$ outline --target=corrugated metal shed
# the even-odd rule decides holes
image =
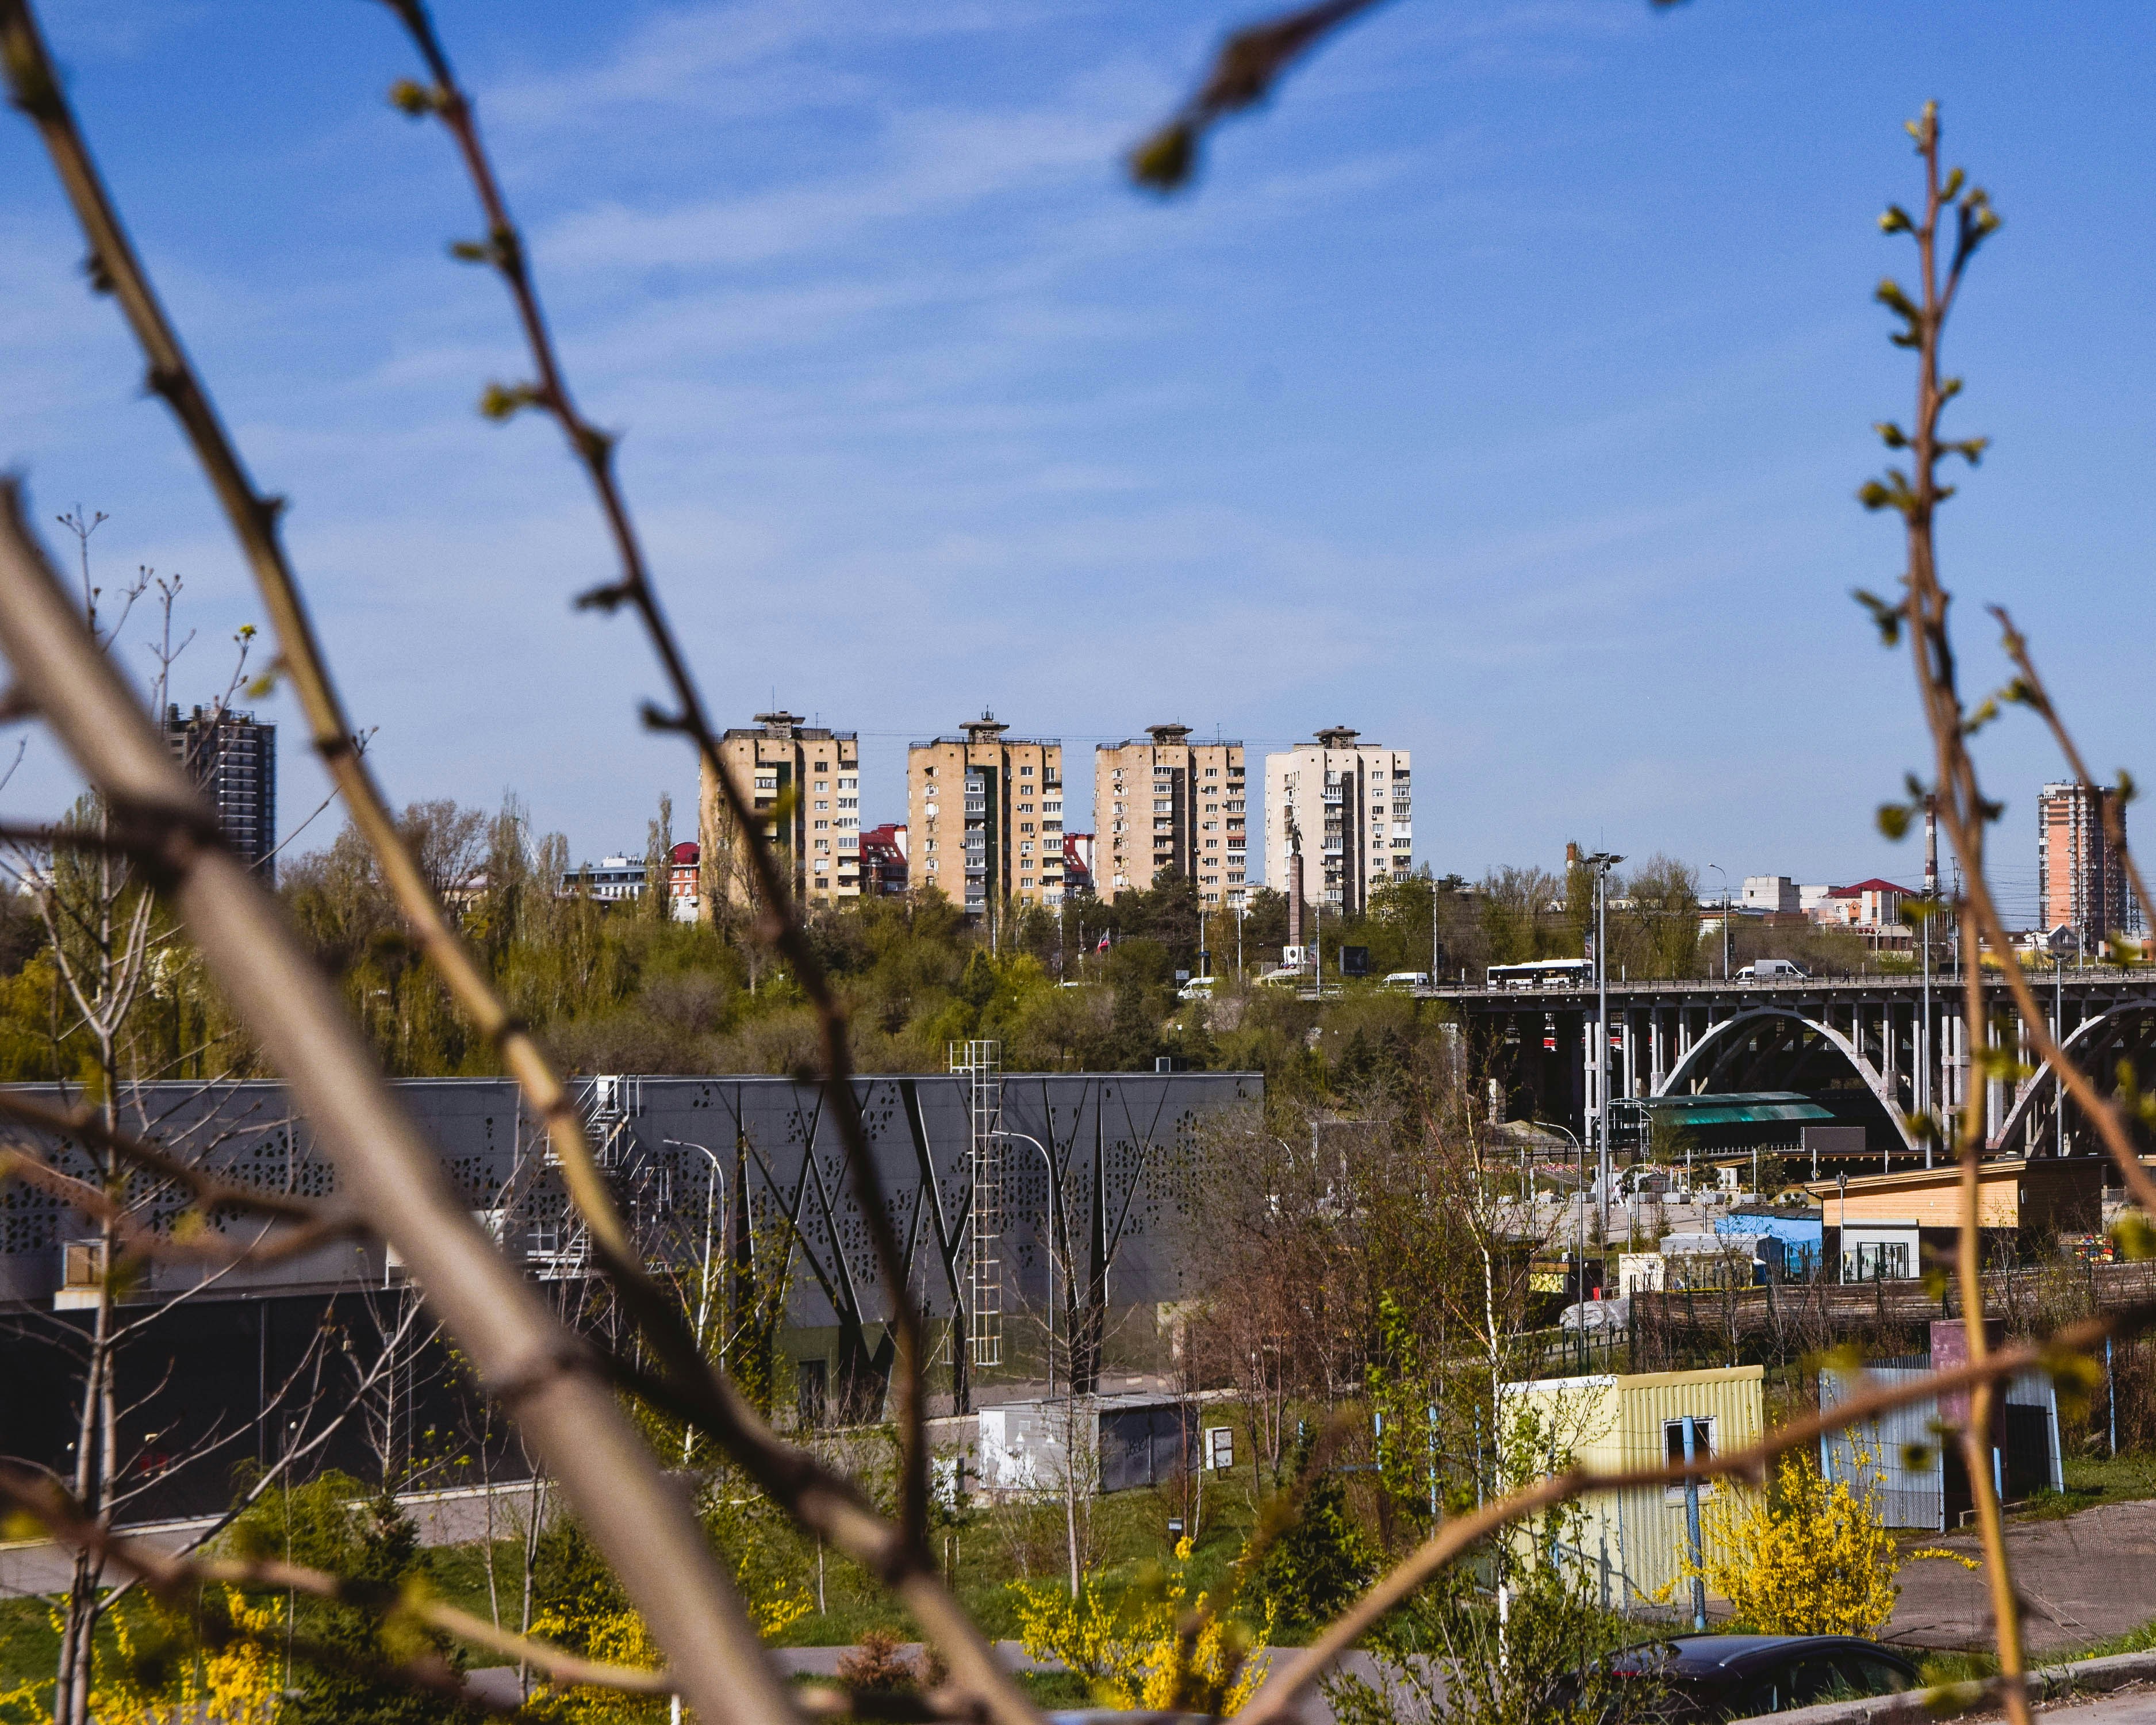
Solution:
[[[1938,1400],[1929,1399],[1880,1413],[1820,1441],[1820,1466],[1830,1478],[1847,1481],[1859,1494],[1867,1482],[1876,1494],[1887,1527],[1944,1531],[1968,1499],[1965,1485],[1949,1478],[1960,1473],[1958,1454],[1948,1456]],[[2017,1501],[2035,1489],[2064,1490],[2055,1388],[2047,1373],[2026,1373],[2010,1379],[2000,1414],[1995,1482],[2008,1501]],[[1897,1385],[1920,1379],[1933,1368],[1928,1359],[1873,1366],[1861,1373],[1823,1372],[1819,1384],[1822,1409],[1830,1409],[1868,1385]]]
[[[1506,1386],[1507,1403],[1532,1410],[1544,1451],[1541,1463],[1552,1472],[1570,1459],[1599,1470],[1650,1466],[1668,1458],[1671,1430],[1686,1414],[1708,1422],[1708,1445],[1715,1454],[1749,1446],[1763,1430],[1763,1368],[1753,1365],[1709,1370],[1543,1380]],[[1577,1558],[1593,1574],[1606,1558],[1611,1574],[1610,1604],[1637,1605],[1678,1586],[1687,1543],[1683,1490],[1674,1486],[1601,1494],[1586,1500]],[[1719,1493],[1750,1489],[1727,1481],[1714,1481],[1701,1486],[1702,1510]],[[1712,1551],[1711,1522],[1702,1527]]]

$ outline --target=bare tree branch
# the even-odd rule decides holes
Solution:
[[[50,1478],[0,1465],[0,1496],[38,1520],[57,1541],[70,1547],[90,1547],[162,1594],[171,1596],[188,1587],[213,1583],[246,1589],[290,1589],[314,1598],[371,1611],[388,1621],[403,1618],[533,1666],[559,1682],[642,1694],[671,1694],[677,1687],[670,1674],[591,1661],[543,1640],[515,1635],[447,1603],[399,1586],[364,1584],[308,1566],[280,1561],[182,1556],[109,1531],[85,1515]],[[465,1692],[460,1681],[451,1691],[463,1699]]]
[[[1943,441],[1939,418],[1961,385],[1942,377],[1939,356],[1945,327],[1969,261],[1999,221],[1981,187],[1967,188],[1960,169],[1942,175],[1937,104],[1930,102],[1908,128],[1923,165],[1924,194],[1920,218],[1892,205],[1880,223],[1886,233],[1909,232],[1918,248],[1919,291],[1914,300],[1890,278],[1875,295],[1904,325],[1892,340],[1917,354],[1916,418],[1908,434],[1889,424],[1876,428],[1889,449],[1910,451],[1910,469],[1869,483],[1858,494],[1867,508],[1893,508],[1904,517],[1907,562],[1902,606],[1917,685],[1933,747],[1938,806],[1963,867],[1967,897],[1959,915],[1970,1080],[1988,1086],[1994,1070],[1980,952],[1989,937],[2023,1014],[2025,1029],[2054,1059],[2078,1096],[2094,1098],[2093,1088],[2052,1040],[2005,934],[1984,875],[1984,829],[1999,811],[1984,797],[1966,742],[1972,725],[1961,701],[1948,619],[1948,598],[1938,578],[1933,529],[1937,510],[1954,489],[1939,484],[1938,463],[1950,454],[1978,461],[1985,440]],[[2008,1565],[2001,1512],[1985,1455],[1994,1391],[1988,1379],[1976,1389],[1962,1438],[1986,1560],[2006,1710],[2014,1725],[2029,1725],[2019,1609]],[[1963,1211],[1957,1255],[1970,1363],[1982,1366],[1989,1353],[1981,1300],[1979,1166],[1985,1147],[1983,1091],[1964,1095],[1958,1134]],[[2101,1106],[2092,1112],[2132,1186],[2154,1190],[2112,1111]],[[1953,213],[1956,229],[1943,259],[1942,220]]]
[[[1269,95],[1285,71],[1325,39],[1378,3],[1378,0],[1322,0],[1317,3],[1278,14],[1233,32],[1224,42],[1205,80],[1170,120],[1130,152],[1127,163],[1134,182],[1158,191],[1173,193],[1189,182],[1202,139],[1222,118],[1255,105]]]
[[[395,1246],[490,1389],[523,1425],[681,1676],[684,1692],[704,1715],[778,1725],[797,1716],[734,1589],[697,1529],[676,1485],[666,1479],[578,1340],[563,1330],[466,1212],[429,1146],[389,1088],[330,984],[302,949],[257,876],[227,850],[195,839],[205,820],[198,799],[122,680],[90,640],[23,523],[16,487],[0,487],[0,648],[85,776],[112,805],[147,822],[169,818],[173,836],[160,867],[209,965],[335,1161],[353,1203]],[[12,49],[27,18],[14,0],[0,7],[0,37]]]
[[[538,407],[555,420],[588,476],[614,546],[619,570],[615,583],[584,594],[578,604],[610,613],[626,605],[639,617],[675,705],[670,716],[645,710],[646,724],[685,735],[696,746],[702,768],[719,783],[735,828],[745,835],[762,913],[760,933],[785,956],[819,1019],[829,1102],[891,1310],[901,1387],[900,1424],[905,1453],[900,1522],[909,1541],[924,1542],[927,1499],[923,1345],[919,1317],[910,1296],[905,1255],[891,1221],[851,1079],[851,1058],[843,1007],[832,991],[752,800],[721,759],[717,735],[683,650],[664,613],[646,557],[613,465],[615,439],[582,415],[570,393],[531,274],[526,251],[480,136],[472,102],[458,82],[423,0],[384,0],[405,27],[429,71],[432,87],[400,83],[391,100],[408,114],[437,116],[457,146],[487,224],[487,240],[454,248],[457,256],[491,264],[510,291],[537,381],[511,388],[490,386],[480,405],[490,418],[506,418],[525,406]]]
[[[1784,1425],[1747,1449],[1671,1466],[1600,1471],[1576,1467],[1557,1472],[1471,1513],[1444,1522],[1424,1543],[1327,1629],[1313,1644],[1282,1666],[1238,1717],[1243,1725],[1265,1725],[1290,1715],[1295,1697],[1389,1612],[1467,1549],[1524,1517],[1584,1495],[1683,1482],[1686,1478],[1743,1477],[1763,1484],[1767,1464],[1779,1455],[1813,1443],[1822,1435],[1855,1425],[1876,1414],[2036,1369],[2072,1374],[2076,1358],[2107,1336],[2131,1334],[2156,1323],[2156,1302],[2148,1302],[2066,1325],[2043,1339],[1998,1350],[1963,1366],[1860,1392],[1820,1412]]]
[[[183,1235],[167,1235],[137,1219],[130,1206],[115,1200],[95,1185],[62,1173],[28,1151],[0,1147],[0,1181],[10,1174],[63,1200],[83,1214],[109,1224],[131,1255],[146,1260],[214,1264],[228,1267],[285,1262],[338,1239],[362,1235],[371,1231],[363,1219],[349,1213],[324,1213],[271,1237],[274,1220],[252,1242],[234,1242],[207,1226]],[[244,1188],[231,1190],[245,1197]]]
[[[321,1219],[324,1207],[316,1202],[221,1181],[157,1144],[110,1127],[96,1109],[56,1109],[15,1091],[0,1090],[0,1116],[63,1138],[74,1137],[104,1148],[119,1158],[185,1188],[200,1209],[239,1208],[301,1224]]]
[[[2018,680],[2003,691],[2007,698],[2028,705],[2044,720],[2080,785],[2093,794],[2100,791],[2036,669],[2026,640],[2003,606],[1989,607],[2002,629],[2002,644],[2017,669]],[[2156,906],[2127,843],[2123,810],[2128,788],[2122,783],[2117,796],[2100,799],[2107,842],[2126,870],[2135,897],[2150,928],[2156,931]]]
[[[0,53],[18,106],[35,124],[86,236],[96,285],[116,296],[146,358],[148,388],[167,403],[191,444],[244,552],[276,633],[280,661],[300,701],[317,752],[344,798],[348,815],[369,845],[415,939],[473,1022],[531,1096],[562,1164],[564,1179],[594,1237],[616,1259],[629,1259],[628,1240],[569,1093],[527,1029],[495,993],[428,886],[362,753],[276,529],[283,500],[259,494],[161,304],[106,190],[66,100],[28,0],[0,0]]]

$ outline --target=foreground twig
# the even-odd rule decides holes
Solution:
[[[380,863],[385,881],[418,944],[475,1025],[530,1096],[562,1165],[565,1183],[596,1239],[619,1256],[626,1255],[628,1240],[570,1096],[526,1029],[509,1012],[434,899],[360,749],[276,529],[283,501],[258,492],[135,252],[70,110],[27,0],[0,0],[0,53],[17,105],[36,126],[88,241],[93,281],[116,298],[147,361],[147,387],[167,402],[193,448],[242,547],[276,633],[279,665],[300,701],[315,747],[345,800],[347,814]]]
[[[2002,1502],[1990,1466],[1997,1382],[1986,1378],[1971,1392],[1968,1420],[1958,1439],[1974,1501],[1994,1615],[2002,1697],[2015,1725],[2026,1725],[2027,1704],[2020,1617],[2005,1539]],[[1956,1248],[1967,1360],[1979,1366],[1989,1355],[1989,1342],[1983,1296],[1981,1254],[1980,1164],[1984,1145],[1984,1110],[1964,1101],[1958,1143],[1961,1219]],[[1958,932],[1963,944],[1965,1017],[1974,1047],[1985,1029],[1983,976],[1974,921],[1965,907]]]
[[[687,737],[720,790],[734,828],[745,839],[761,914],[760,934],[787,958],[818,1019],[829,1102],[891,1309],[898,1368],[898,1418],[903,1454],[899,1526],[924,1570],[933,1571],[925,1550],[928,1465],[925,1426],[925,1351],[918,1311],[910,1294],[907,1260],[888,1211],[856,1093],[844,1014],[812,944],[753,803],[722,760],[716,730],[664,609],[613,464],[614,439],[583,415],[572,396],[540,302],[521,235],[513,221],[479,131],[472,102],[460,85],[422,0],[384,0],[404,26],[427,69],[430,84],[400,83],[391,97],[404,112],[438,118],[456,145],[486,223],[486,239],[455,247],[456,256],[493,267],[509,291],[536,375],[531,382],[489,388],[480,406],[491,418],[506,418],[529,406],[554,419],[592,485],[619,563],[616,580],[583,596],[578,603],[609,612],[626,607],[639,619],[671,695],[673,712],[645,711],[648,724]],[[988,1657],[984,1642],[978,1648],[944,1648],[958,1676],[1015,1702],[1017,1694]]]
[[[206,1211],[219,1208],[244,1209],[279,1219],[304,1224],[321,1220],[325,1207],[315,1201],[221,1181],[151,1141],[112,1128],[96,1109],[54,1107],[18,1091],[0,1090],[0,1116],[38,1129],[59,1139],[78,1138],[185,1189],[198,1208]]]
[[[146,1260],[234,1266],[283,1263],[341,1239],[362,1236],[370,1231],[363,1221],[349,1213],[327,1212],[273,1235],[274,1220],[253,1241],[232,1241],[207,1225],[185,1235],[167,1234],[139,1220],[127,1205],[112,1199],[95,1185],[57,1170],[28,1152],[0,1146],[0,1183],[11,1176],[57,1197],[85,1215],[109,1224],[130,1255]],[[244,1189],[234,1189],[234,1202],[244,1202]]]
[[[359,1607],[388,1619],[402,1617],[531,1665],[559,1682],[652,1694],[675,1692],[670,1675],[589,1660],[539,1639],[517,1635],[438,1599],[397,1587],[363,1585],[322,1570],[287,1562],[174,1555],[138,1540],[110,1532],[80,1511],[52,1481],[0,1462],[0,1497],[38,1520],[58,1542],[71,1546],[87,1545],[162,1596],[171,1597],[196,1585],[217,1583],[244,1589],[289,1589],[329,1602]]]
[[[1317,3],[1276,15],[1232,33],[1222,44],[1205,80],[1170,120],[1129,153],[1128,167],[1134,181],[1158,191],[1174,191],[1188,183],[1203,138],[1223,118],[1255,105],[1265,98],[1288,68],[1326,38],[1377,3],[1378,0],[1321,0]]]
[[[1961,170],[1942,175],[1936,103],[1907,126],[1923,164],[1924,194],[1920,217],[1892,205],[1880,223],[1886,233],[1909,232],[1917,248],[1919,277],[1915,300],[1892,280],[1881,283],[1876,297],[1903,321],[1892,341],[1917,355],[1916,414],[1908,433],[1889,423],[1876,428],[1889,449],[1910,450],[1910,469],[1866,484],[1859,496],[1868,508],[1896,510],[1905,519],[1905,596],[1898,609],[1870,600],[1884,632],[1906,620],[1917,686],[1933,741],[1937,788],[1933,798],[1962,865],[1969,896],[1958,919],[1964,983],[1964,1014],[1969,1056],[1958,1131],[1963,1206],[1958,1255],[1969,1360],[1981,1366],[1989,1354],[1981,1292],[1979,1166],[1985,1147],[1985,1092],[2000,1064],[1985,1011],[1982,945],[1989,937],[2034,1036],[2059,1063],[2059,1072],[2092,1097],[2093,1090],[2052,1042],[2004,934],[1984,878],[1984,829],[1999,811],[1984,795],[1965,741],[1973,726],[1960,696],[1948,616],[1949,600],[1938,578],[1934,540],[1936,510],[1954,490],[1939,481],[1938,463],[1957,454],[1974,466],[1987,439],[1943,440],[1939,418],[1961,383],[1941,376],[1943,335],[1969,262],[1999,222],[1982,188],[1965,186]],[[2015,1725],[2027,1725],[2029,1715],[2018,1608],[2009,1570],[2001,1511],[1989,1461],[1994,1391],[1988,1379],[1975,1390],[1961,1440],[1986,1559],[2006,1710]],[[2096,1114],[2131,1182],[2149,1183],[2109,1109],[2099,1106]],[[1952,213],[1955,228],[1943,259],[1943,220]]]
[[[151,385],[173,408],[224,506],[278,629],[281,665],[300,696],[316,742],[419,942],[481,1033],[493,1041],[543,1122],[601,1262],[624,1286],[643,1279],[567,1089],[531,1036],[495,993],[428,891],[358,751],[275,528],[278,505],[257,493],[164,313],[99,177],[24,0],[0,0],[0,48],[18,105],[36,122],[90,243],[94,280],[116,293],[149,360]],[[854,1093],[843,1018],[789,904],[783,881],[730,773],[716,773],[757,859],[767,934],[779,942],[822,1017],[832,1108],[894,1310],[901,1368],[899,1412],[907,1440],[901,1559],[893,1560],[884,1530],[862,1537],[952,1665],[954,1680],[986,1697],[1006,1721],[1036,1717],[940,1582],[925,1545],[927,1466],[919,1327]],[[626,562],[623,583],[606,591],[611,603],[632,603],[645,619],[680,700],[681,716],[664,722],[693,735],[703,757],[716,763],[716,740],[646,577],[641,554],[604,456],[604,439],[568,408],[527,281],[519,300],[581,456],[590,465]],[[465,121],[468,156],[495,212],[501,200],[424,13],[401,8]],[[199,819],[190,805],[157,811],[160,819]],[[668,1336],[661,1351],[679,1360],[679,1336]]]
[[[2068,1370],[2071,1360],[2107,1337],[2131,1334],[2156,1323],[2156,1302],[2076,1322],[2041,1340],[1999,1349],[1961,1367],[1861,1392],[1827,1409],[1782,1426],[1748,1449],[1685,1464],[1606,1471],[1575,1468],[1553,1473],[1472,1513],[1445,1522],[1414,1552],[1326,1630],[1316,1642],[1282,1666],[1238,1718],[1245,1725],[1263,1725],[1287,1715],[1296,1697],[1382,1618],[1466,1550],[1514,1522],[1582,1495],[1681,1482],[1687,1478],[1743,1477],[1763,1483],[1768,1463],[1778,1456],[1880,1413],[2034,1370]]]
[[[513,1412],[675,1666],[685,1692],[703,1715],[778,1725],[796,1716],[731,1583],[704,1541],[676,1484],[666,1479],[579,1343],[563,1329],[469,1215],[429,1144],[390,1090],[330,983],[304,952],[258,877],[228,850],[201,840],[206,813],[130,691],[89,636],[23,523],[16,487],[0,487],[0,642],[23,688],[87,780],[115,807],[147,824],[167,822],[172,839],[158,866],[208,964],[335,1161],[352,1202],[397,1248],[485,1387]]]
[[[1371,10],[1380,0],[1320,0],[1317,3],[1275,15],[1232,32],[1223,42],[1203,83],[1168,121],[1129,152],[1127,165],[1135,182],[1162,193],[1179,190],[1189,182],[1204,138],[1222,119],[1258,105],[1270,95],[1282,76],[1301,58],[1364,12]],[[1678,0],[1651,0],[1656,10],[1669,10]]]
[[[2107,839],[2118,861],[2126,870],[2134,898],[2150,928],[2156,931],[2156,906],[2127,842],[2124,819],[2127,786],[2122,783],[2116,795],[2102,796],[2063,719],[2037,671],[2027,641],[2004,607],[1994,605],[1989,608],[2002,629],[2002,644],[2016,668],[2017,680],[2003,692],[2006,697],[2028,706],[2043,719],[2080,786],[2094,796],[2098,794]]]

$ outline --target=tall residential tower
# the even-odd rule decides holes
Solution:
[[[764,832],[777,850],[797,901],[811,907],[860,896],[860,783],[856,734],[806,725],[798,716],[782,711],[756,716],[756,726],[730,728],[720,738],[721,759],[758,815],[765,816]],[[749,909],[755,900],[747,836],[733,825],[715,778],[706,766],[700,788],[701,914],[705,921],[715,921],[721,901],[732,909]],[[789,792],[793,795],[785,809],[778,806]]]
[[[1240,742],[1191,742],[1187,725],[1164,724],[1147,726],[1147,738],[1096,747],[1094,794],[1098,896],[1111,900],[1123,891],[1142,891],[1172,875],[1187,878],[1198,886],[1206,904],[1233,903],[1243,896],[1246,878],[1245,750]]]
[[[241,859],[261,870],[265,882],[274,881],[275,839],[275,726],[258,721],[252,714],[197,707],[185,717],[176,705],[168,706],[166,726],[168,747],[214,808],[219,833]]]
[[[914,889],[933,886],[973,917],[993,916],[1007,899],[1053,906],[1062,902],[1065,880],[1062,751],[1059,741],[1008,738],[1008,726],[986,713],[961,726],[960,734],[911,744],[908,754],[909,878]]]
[[[2038,798],[2039,848],[2038,886],[2042,925],[2048,930],[2063,927],[2080,935],[2092,951],[2109,935],[2131,927],[2125,871],[2107,835],[2106,814],[2118,821],[2123,836],[2124,814],[2115,788],[2089,788],[2077,782],[2046,783]]]
[[[1409,878],[1411,865],[1411,773],[1409,752],[1358,743],[1358,732],[1342,726],[1317,732],[1315,742],[1265,757],[1265,880],[1289,896],[1291,918],[1300,933],[1299,905],[1319,901],[1331,915],[1353,916],[1365,910],[1373,891]]]

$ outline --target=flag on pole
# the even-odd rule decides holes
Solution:
[[[1101,937],[1096,948],[1096,953],[1107,952],[1111,943],[1111,935],[1105,931]]]

